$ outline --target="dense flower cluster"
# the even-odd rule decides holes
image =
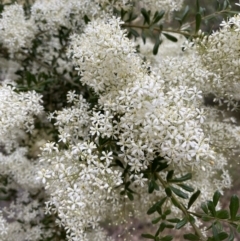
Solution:
[[[192,174],[192,179],[185,182],[203,193],[189,210],[195,210],[201,202],[212,197],[213,192],[217,189],[221,192],[232,185],[227,169],[227,155],[235,153],[239,140],[239,129],[234,119],[224,115],[221,111],[205,105],[204,100],[209,94],[235,108],[239,100],[238,91],[239,61],[238,50],[240,19],[238,15],[221,24],[222,29],[208,37],[199,32],[200,38],[192,42],[184,42],[184,38],[174,34],[180,41],[176,44],[168,44],[167,37],[160,36],[163,43],[160,47],[158,56],[154,58],[150,54],[150,41],[144,46],[140,45],[140,55],[136,50],[139,43],[127,37],[127,31],[122,29],[123,21],[114,14],[122,15],[126,11],[132,11],[129,17],[143,7],[153,12],[162,10],[166,11],[165,20],[174,11],[182,7],[184,1],[82,0],[36,0],[29,8],[16,4],[4,6],[0,21],[1,65],[0,76],[1,81],[0,92],[0,199],[9,198],[8,203],[0,201],[0,205],[6,205],[0,212],[0,240],[19,241],[32,240],[36,241],[62,239],[70,241],[111,241],[102,227],[103,222],[124,223],[128,217],[145,217],[147,208],[166,195],[164,184],[156,187],[150,196],[149,185],[156,176],[165,180],[170,170],[174,170],[174,177],[179,178],[187,173]],[[152,164],[157,160],[168,165],[160,171],[152,172]],[[173,207],[169,197],[164,206],[171,209],[173,213],[181,217],[180,209]],[[40,154],[30,152],[43,143]],[[46,118],[44,107],[50,112]],[[175,183],[171,186],[184,190]],[[187,206],[188,199],[181,202]]]
[[[17,4],[12,5],[4,7],[4,12],[2,13],[2,17],[0,20],[0,40],[8,50],[12,53],[19,51],[22,48],[26,48],[31,47],[31,42],[33,39],[35,35],[36,29],[36,27],[31,20],[27,19],[24,15],[24,11],[22,6]]]
[[[10,151],[14,146],[15,148],[20,138],[24,136],[23,130],[30,132],[34,129],[34,115],[39,115],[43,111],[41,96],[34,91],[25,93],[19,93],[15,92],[13,87],[8,86],[0,86],[0,96],[1,100],[0,105],[0,115],[1,113],[0,122],[0,132],[1,144],[5,146],[6,150]]]

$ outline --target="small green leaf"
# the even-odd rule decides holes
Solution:
[[[170,182],[175,182],[173,183],[178,182],[183,182],[188,180],[192,178],[192,174],[191,173],[187,173],[187,174],[179,178],[174,178],[176,179],[167,180]]]
[[[155,42],[153,49],[153,54],[156,55],[157,55],[159,47],[162,42],[159,38],[160,37],[158,37]]]
[[[175,188],[171,186],[170,185],[171,190],[178,196],[184,199],[188,199],[188,195],[180,190],[180,189]]]
[[[226,239],[227,237],[228,239],[228,234],[225,232],[220,232],[218,235],[219,240],[221,240],[221,241]]]
[[[184,217],[181,221],[176,224],[175,228],[178,229],[182,228],[184,226],[188,223],[188,221],[186,217]]]
[[[197,13],[195,17],[196,24],[195,27],[195,33],[197,33],[199,31],[201,24],[202,17],[200,13]]]
[[[156,237],[150,234],[143,234],[141,235],[143,238],[152,239],[154,240],[155,238]]]
[[[179,220],[181,219],[175,218],[171,219],[167,219],[166,221],[173,223],[177,223],[181,221]]]
[[[216,212],[215,207],[212,201],[207,201],[207,204],[208,208],[214,218],[216,216]]]
[[[149,24],[150,24],[150,18],[149,14],[144,7],[143,9],[142,7],[141,12],[144,18],[144,21]]]
[[[201,203],[201,208],[204,212],[204,213],[208,214],[208,208],[206,204],[207,203]]]
[[[153,192],[155,188],[155,184],[154,186],[155,182],[154,180],[150,180],[149,184],[148,185],[148,193],[153,193]]]
[[[188,233],[190,234],[185,234],[183,235],[184,239],[189,240],[196,241],[200,240],[200,238],[194,234]]]
[[[162,34],[169,40],[173,42],[177,42],[179,40],[177,38],[172,35],[165,33]]]
[[[229,218],[229,214],[227,210],[220,210],[216,212],[216,217],[220,219],[228,219]]]
[[[157,202],[150,208],[149,209],[147,212],[148,216],[149,215],[155,212],[156,210],[157,212],[157,209],[161,207],[165,201],[166,201],[167,197],[162,198],[160,201]]]
[[[220,196],[221,198],[221,193],[218,191],[216,191],[213,196],[213,203],[215,207],[217,206]]]
[[[190,186],[183,184],[175,184],[177,185],[186,191],[191,192],[195,191],[193,190],[195,189]]]
[[[153,20],[152,24],[154,24],[161,20],[165,13],[165,11],[159,11],[161,12],[157,12],[156,11],[155,16]]]
[[[173,205],[181,209],[181,206],[172,196],[171,200]]]
[[[135,30],[131,28],[129,31],[135,38],[139,37],[139,33]]]
[[[162,218],[163,217],[159,217],[157,218],[153,220],[152,219],[152,224],[155,224],[159,222]]]
[[[169,241],[173,240],[173,237],[169,235],[166,236],[161,238],[160,240],[163,241]]]
[[[170,188],[168,187],[166,188],[165,189],[166,195],[169,197],[171,197],[172,193]]]
[[[166,179],[168,182],[171,178],[172,179],[174,172],[174,170],[172,170],[168,171],[168,173]]]
[[[200,194],[201,193],[200,190],[197,190],[196,192],[191,195],[193,196],[191,196],[189,201],[188,204],[188,210],[192,205],[192,204],[196,201]]]
[[[127,197],[128,195],[129,200],[133,201],[134,199],[134,197],[131,192],[127,192]]]
[[[162,162],[164,163],[160,163],[158,168],[155,170],[158,172],[160,172],[165,169],[169,166],[167,162]]]
[[[230,214],[231,220],[234,220],[236,217],[239,207],[239,200],[238,196],[234,195],[231,197],[229,208],[230,210]]]

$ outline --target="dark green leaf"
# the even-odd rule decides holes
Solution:
[[[186,191],[191,192],[195,191],[193,190],[195,189],[190,186],[183,184],[176,184]]]
[[[153,193],[153,192],[155,188],[155,181],[154,180],[150,180],[150,181],[148,185],[148,193]]]
[[[184,217],[181,221],[176,224],[175,228],[178,229],[182,228],[184,226],[188,223],[188,221],[186,217]]]
[[[173,240],[173,237],[169,235],[166,236],[161,238],[160,240],[163,241],[169,241]]]
[[[155,234],[155,236],[158,236],[160,232],[162,232],[165,228],[165,223],[163,223],[165,222],[161,223],[158,229]]]
[[[128,195],[129,200],[133,201],[134,199],[134,197],[131,192],[127,192],[127,197]]]
[[[218,235],[219,240],[224,240],[224,239],[228,238],[228,234],[225,232],[220,232]]]
[[[152,224],[155,224],[159,222],[162,218],[163,217],[159,217],[157,218],[153,220],[152,219]]]
[[[131,28],[129,31],[135,38],[139,37],[139,33],[135,30]]]
[[[162,42],[159,38],[157,38],[154,45],[153,49],[153,53],[155,56],[158,52],[159,47]]]
[[[172,218],[174,219],[167,219],[167,221],[172,223],[176,223],[180,222],[180,219],[176,218]]]
[[[173,42],[177,42],[179,40],[177,38],[172,35],[165,33],[162,34],[169,40]]]
[[[234,195],[231,197],[229,208],[230,210],[230,214],[231,220],[234,220],[237,214],[239,207],[239,200],[238,196]]]
[[[192,204],[196,201],[200,194],[201,193],[200,190],[197,190],[196,192],[191,195],[193,196],[191,196],[189,201],[188,204],[188,210],[192,205]]]
[[[195,17],[196,24],[195,27],[195,32],[196,34],[199,30],[201,25],[201,22],[202,18],[200,13],[197,13]]]
[[[183,235],[184,239],[189,240],[196,241],[200,240],[200,238],[194,234],[188,233],[190,234],[185,234]]]
[[[180,204],[172,197],[171,200],[174,206],[179,207],[177,208],[181,208]]]
[[[151,239],[153,239],[154,241],[155,237],[153,235],[149,234],[144,234],[140,235],[144,238]]]
[[[216,212],[215,207],[212,201],[207,201],[207,204],[208,208],[214,218],[216,216]]]
[[[188,199],[188,194],[185,193],[181,191],[181,190],[174,187],[170,186],[171,190],[178,196],[184,199]]]
[[[227,210],[220,210],[216,212],[216,217],[220,219],[228,219],[229,218],[229,214]]]
[[[169,166],[167,162],[163,162],[164,163],[160,163],[159,167],[155,170],[158,172],[160,172],[165,169]]]
[[[196,0],[196,11],[199,12],[200,12],[200,7],[199,0]]]
[[[165,11],[159,11],[161,12],[156,12],[156,13],[153,20],[152,24],[154,24],[158,22],[160,20],[161,20],[165,13]]]
[[[155,212],[156,210],[157,212],[157,208],[160,208],[166,200],[168,198],[166,197],[163,198],[159,201],[154,204],[147,212],[148,216],[149,215]]]
[[[144,7],[143,9],[142,7],[141,12],[144,18],[144,21],[149,24],[150,24],[150,18],[149,14]]]
[[[172,179],[174,172],[174,170],[172,170],[168,171],[168,173],[166,179],[168,182],[171,178]]]
[[[174,228],[174,225],[170,224],[166,224],[165,227],[170,229]]]
[[[188,180],[192,178],[192,174],[191,173],[187,173],[187,174],[179,178],[174,178],[176,179],[167,180],[170,182],[183,182]]]
[[[168,216],[167,215],[171,214],[171,210],[169,209],[165,211],[164,214],[164,215]]]
[[[202,220],[207,222],[208,221],[212,220],[212,217],[211,217],[207,215],[203,215],[202,218]]]
[[[215,207],[216,207],[220,197],[221,197],[221,193],[218,191],[216,191],[213,196],[213,203]]]
[[[166,195],[169,197],[171,197],[172,193],[170,188],[168,187],[166,188],[165,189]]]
[[[201,208],[204,212],[204,213],[208,214],[208,208],[206,204],[207,203],[201,203]]]

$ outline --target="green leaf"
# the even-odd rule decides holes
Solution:
[[[167,219],[167,221],[172,223],[176,223],[180,222],[180,219],[176,218],[171,218],[173,219]]]
[[[204,213],[208,214],[208,208],[206,204],[207,203],[201,203],[201,208],[204,212]]]
[[[163,217],[159,217],[157,218],[153,220],[152,219],[152,224],[155,224],[159,222],[162,218]]]
[[[214,218],[216,216],[216,212],[215,207],[212,201],[207,201],[207,204],[208,208]]]
[[[168,173],[166,179],[168,182],[171,178],[172,179],[174,172],[174,170],[172,170],[168,171]]]
[[[171,197],[172,193],[170,188],[168,187],[166,188],[165,189],[166,195],[169,197]]]
[[[213,203],[215,207],[217,206],[220,196],[221,198],[221,193],[218,191],[216,191],[213,196]]]
[[[196,24],[195,27],[195,32],[196,34],[199,30],[201,25],[201,22],[202,18],[200,13],[197,13],[195,17]]]
[[[128,195],[129,200],[133,201],[134,199],[134,197],[131,192],[127,192],[127,197]]]
[[[188,223],[188,220],[185,216],[181,221],[176,224],[175,228],[178,229],[182,228],[184,226]]]
[[[181,17],[176,17],[175,20],[177,20],[180,24],[181,25],[182,25],[184,21],[185,21],[187,16],[189,12],[189,7],[188,4],[185,8],[183,13]]]
[[[188,199],[188,194],[185,193],[181,191],[181,190],[174,187],[170,186],[171,190],[178,196],[184,199]]]
[[[228,234],[225,232],[220,232],[218,235],[219,240],[224,240],[224,239],[228,238]]]
[[[172,196],[171,200],[174,206],[175,206],[181,209],[181,206]]]
[[[173,42],[177,42],[179,40],[177,38],[172,35],[165,33],[162,34],[169,40]]]
[[[148,193],[153,193],[153,192],[155,188],[155,181],[154,180],[150,180],[150,181],[148,185]]]
[[[220,210],[216,212],[216,217],[220,219],[228,219],[229,218],[229,214],[227,210]]]
[[[150,234],[143,234],[141,235],[143,238],[152,239],[154,240],[155,238],[156,237]]]
[[[191,195],[193,196],[191,196],[189,201],[188,204],[188,210],[192,205],[192,204],[196,201],[200,194],[201,193],[200,190],[197,190],[196,192]]]
[[[193,190],[195,189],[190,186],[183,184],[175,184],[177,185],[186,191],[191,192],[195,191]]]
[[[155,212],[156,210],[157,212],[157,208],[160,208],[166,200],[168,198],[166,197],[162,198],[161,200],[157,202],[150,208],[149,209],[147,212],[148,216],[149,215]]]
[[[179,178],[177,178],[169,180],[167,181],[175,183],[176,182],[183,182],[188,180],[192,178],[192,174],[191,173],[187,173],[187,174]]]
[[[169,166],[167,162],[163,162],[161,163],[160,163],[158,168],[155,170],[158,172],[160,172],[165,169]]]
[[[156,11],[152,24],[154,24],[161,20],[165,13],[165,11],[161,10],[163,11],[157,12]]]
[[[234,195],[231,197],[229,208],[230,210],[230,214],[231,220],[234,220],[236,217],[239,207],[239,200],[238,196]]]
[[[215,225],[213,223],[212,228],[213,237],[215,241],[219,241],[220,240],[218,235],[218,231]]]
[[[163,241],[169,241],[173,240],[173,237],[169,235],[166,236],[161,238],[160,240]]]
[[[153,49],[153,54],[156,55],[157,55],[159,47],[162,42],[159,38],[160,37],[158,37],[155,42]]]
[[[135,38],[139,37],[139,33],[135,30],[131,28],[129,31]]]
[[[189,240],[196,241],[200,240],[200,238],[194,234],[188,233],[190,234],[185,234],[183,235],[184,239]]]
[[[150,15],[149,17],[150,14],[145,10],[147,9],[143,8],[142,7],[141,12],[144,18],[144,21],[149,24],[150,24]]]

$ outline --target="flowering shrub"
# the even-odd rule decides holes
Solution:
[[[232,117],[225,116],[225,112],[215,105],[209,106],[204,102],[210,94],[216,103],[227,105],[228,109],[236,110],[238,106],[239,64],[238,57],[239,15],[233,15],[220,24],[221,28],[209,36],[200,30],[201,22],[206,17],[198,1],[194,33],[184,25],[189,10],[187,6],[178,19],[180,26],[178,30],[167,28],[165,23],[173,18],[175,12],[183,7],[183,1],[159,1],[95,0],[91,1],[37,0],[32,2],[1,4],[0,33],[0,75],[1,79],[0,94],[0,134],[1,138],[0,167],[0,196],[2,209],[0,213],[0,240],[66,240],[71,241],[114,240],[105,232],[106,222],[114,224],[125,224],[131,218],[144,219],[158,225],[155,234],[143,234],[142,237],[154,240],[173,240],[172,236],[162,232],[166,229],[187,227],[192,228],[190,233],[183,234],[185,240],[234,240],[233,231],[225,232],[221,223],[225,222],[240,231],[238,210],[239,200],[237,196],[232,196],[229,207],[230,211],[220,209],[219,199],[225,189],[231,187],[231,178],[227,170],[229,158],[235,154],[239,146],[239,128]],[[228,1],[224,1],[220,12],[231,14]],[[212,233],[208,231],[206,222],[211,222]]]

